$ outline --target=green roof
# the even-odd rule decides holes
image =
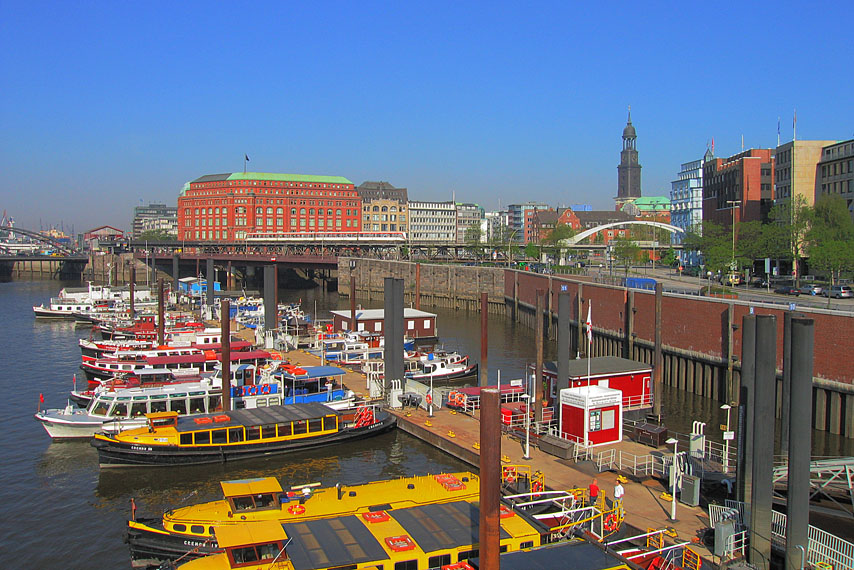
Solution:
[[[316,183],[341,184],[353,184],[350,180],[340,176],[324,176],[293,174],[267,173],[250,172],[244,173],[233,173],[228,176],[227,180],[254,180],[277,181],[303,182]]]
[[[647,210],[655,210],[670,209],[670,200],[666,197],[654,196],[652,197],[639,197],[632,202],[635,207],[642,211]]]

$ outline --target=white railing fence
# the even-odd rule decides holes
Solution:
[[[807,563],[814,565],[821,564],[829,564],[836,570],[854,570],[854,543],[847,541],[814,526],[810,525],[808,529]],[[714,529],[717,523],[726,518],[734,511],[738,512],[737,520],[740,525],[745,526],[745,521],[749,520],[749,505],[737,501],[727,500],[724,505],[709,505],[709,511],[710,526]],[[786,529],[787,519],[786,514],[772,510],[771,533],[773,546],[782,549],[786,548]]]

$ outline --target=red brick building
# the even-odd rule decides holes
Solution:
[[[765,217],[773,203],[774,171],[774,149],[750,149],[727,158],[714,158],[705,162],[703,169],[703,220],[730,227],[734,222],[760,221]]]
[[[178,199],[178,240],[231,241],[245,239],[249,234],[270,233],[305,233],[324,232],[347,233],[361,231],[361,200],[352,182],[343,177],[248,172],[205,175],[186,184]]]

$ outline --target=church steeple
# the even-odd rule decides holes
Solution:
[[[618,168],[618,193],[616,199],[616,208],[620,209],[625,203],[641,196],[641,166],[638,161],[638,153],[636,145],[637,134],[631,120],[631,108],[629,105],[627,123],[622,134],[622,144],[621,159]]]

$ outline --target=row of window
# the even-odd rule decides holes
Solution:
[[[256,426],[243,426],[222,428],[180,433],[180,445],[220,445],[228,443],[235,443],[287,437],[300,436],[316,433],[336,431],[338,426],[336,415],[313,419]]]
[[[821,185],[821,191],[823,194],[832,193],[841,194],[854,192],[854,184],[850,178],[850,180],[824,184]]]
[[[821,174],[822,178],[829,176],[854,172],[854,159],[851,159],[846,162],[844,161],[837,162],[832,164],[822,165]]]

